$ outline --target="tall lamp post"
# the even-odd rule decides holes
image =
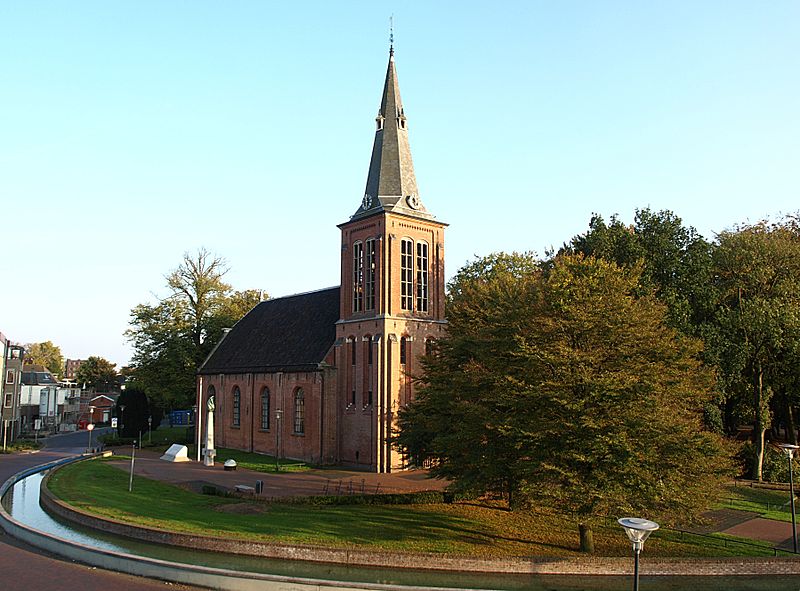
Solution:
[[[617,521],[623,528],[632,544],[635,558],[634,579],[633,591],[638,591],[639,587],[639,556],[643,548],[644,543],[651,533],[659,529],[659,525],[655,522],[640,518],[621,518]]]
[[[87,430],[89,433],[89,443],[87,451],[89,453],[91,453],[92,447],[92,432],[94,428],[93,419],[93,414],[95,407],[90,405],[88,408],[89,414],[89,422],[87,426]]]
[[[276,413],[276,471],[277,473],[280,469],[279,465],[280,449],[281,421],[282,415],[282,410],[277,408]]]
[[[793,483],[793,455],[796,450],[800,449],[800,446],[789,444],[780,444],[780,446],[786,454],[789,462],[790,480],[791,513],[792,517],[793,547],[794,554],[797,554],[798,550],[798,544],[796,522],[795,497]]]

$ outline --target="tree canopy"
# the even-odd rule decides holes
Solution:
[[[64,358],[59,347],[48,341],[39,343],[31,343],[25,345],[25,354],[24,359],[25,363],[35,364],[45,366],[54,376],[62,376],[64,372]]]
[[[254,290],[236,291],[222,279],[229,270],[224,259],[212,255],[203,248],[193,254],[185,253],[179,266],[165,276],[169,295],[154,304],[140,304],[131,311],[130,329],[125,333],[133,345],[132,372],[137,382],[153,403],[164,409],[185,408],[193,404],[195,388],[195,376],[197,369],[221,338],[224,328],[231,327],[265,296],[262,291]]]
[[[641,263],[626,268],[592,257],[562,254],[543,266],[530,255],[499,254],[477,260],[460,271],[451,283],[447,335],[424,360],[417,399],[399,413],[398,445],[414,462],[431,464],[433,475],[453,479],[456,489],[504,494],[513,508],[538,500],[570,511],[580,525],[582,549],[591,549],[591,523],[596,517],[641,512],[675,521],[689,519],[708,505],[722,479],[730,473],[731,463],[721,438],[703,429],[702,408],[713,392],[713,374],[700,361],[701,342],[668,326],[666,305],[641,291]]]
[[[765,442],[764,435],[771,422],[771,400],[777,392],[780,401],[790,405],[788,411],[791,418],[791,398],[797,394],[793,389],[798,381],[798,353],[800,349],[800,230],[796,219],[788,218],[776,223],[761,222],[721,233],[714,254],[714,266],[718,295],[714,329],[709,338],[716,362],[721,370],[722,386],[729,401],[749,399],[750,417],[754,425],[753,439],[755,456],[751,476],[761,481]]]
[[[92,387],[98,388],[116,382],[117,374],[116,369],[116,365],[101,357],[95,356],[90,356],[87,360],[83,361],[76,372],[76,381]]]

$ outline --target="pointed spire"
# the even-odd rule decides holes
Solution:
[[[390,40],[390,54],[380,108],[376,121],[376,132],[363,202],[353,217],[360,217],[381,211],[396,211],[420,217],[433,218],[420,202],[408,137],[408,128],[401,98],[395,64],[392,33]]]

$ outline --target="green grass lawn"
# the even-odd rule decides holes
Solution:
[[[128,474],[99,460],[75,463],[59,470],[50,479],[50,488],[59,497],[80,509],[131,523],[182,532],[284,543],[419,552],[452,553],[492,557],[523,555],[571,556],[579,554],[577,525],[566,517],[551,512],[509,512],[502,508],[476,503],[439,504],[435,505],[331,506],[268,503],[195,494],[175,486],[142,478],[135,478],[133,493],[128,492]],[[662,529],[648,541],[647,555],[696,557],[714,556],[773,555],[768,544],[749,546],[728,543],[722,538],[700,537]],[[616,523],[596,526],[594,536],[598,556],[630,556],[630,544]]]
[[[754,512],[765,518],[783,521],[791,521],[790,493],[786,491],[780,491],[742,486],[731,486],[727,488],[725,495],[718,506],[720,508],[728,508]]]
[[[7,444],[5,450],[0,445],[0,453],[15,453],[25,451],[30,451],[37,450],[42,448],[42,443],[37,441],[25,439],[20,439],[15,442],[10,444]]]

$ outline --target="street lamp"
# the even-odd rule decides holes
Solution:
[[[280,423],[282,416],[282,410],[277,408],[276,413],[276,468],[276,472],[278,472],[280,468],[279,467],[280,443],[281,427]]]
[[[153,443],[152,442],[152,434],[151,430],[152,424],[152,416],[148,416],[147,423],[148,421],[148,434],[149,444]]]
[[[796,523],[795,498],[793,483],[793,454],[800,446],[789,444],[780,444],[779,447],[783,449],[787,456],[789,464],[790,476],[790,485],[791,507],[792,520],[793,542],[793,550],[795,554],[798,552],[798,547]]]
[[[617,521],[624,529],[630,541],[632,542],[635,558],[634,581],[633,590],[638,591],[639,585],[639,555],[643,548],[644,543],[651,533],[659,529],[659,525],[655,522],[640,518],[621,518]]]
[[[93,419],[93,414],[95,407],[90,405],[88,408],[89,412],[89,422],[87,426],[87,430],[89,433],[89,440],[88,453],[91,453],[92,447],[92,432],[94,428]]]

